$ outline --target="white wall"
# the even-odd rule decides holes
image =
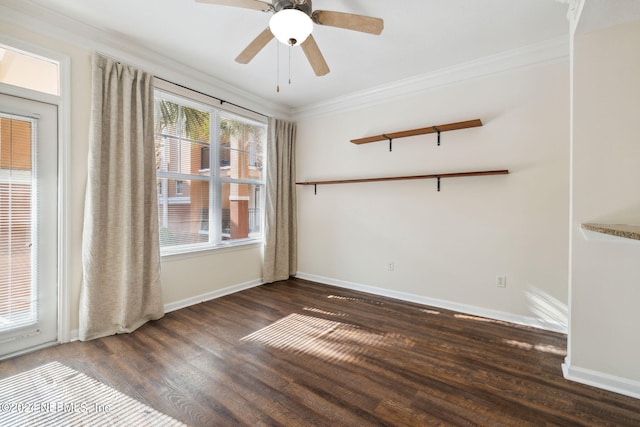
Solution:
[[[5,36],[52,50],[69,56],[71,65],[71,119],[70,164],[73,168],[70,175],[70,215],[69,270],[70,330],[78,330],[78,306],[82,276],[82,234],[85,186],[87,175],[88,136],[91,84],[90,49],[39,34],[31,29],[12,24],[0,19],[0,34]],[[199,301],[201,296],[210,297],[240,285],[255,284],[261,282],[262,248],[259,244],[248,247],[212,252],[193,257],[175,257],[162,260],[162,277],[165,305],[173,308]],[[190,81],[176,81],[188,86]],[[163,70],[159,64],[158,70]]]
[[[638,124],[640,116],[640,21],[629,23],[576,36],[574,40],[573,105],[573,185],[571,314],[570,321],[569,354],[566,365],[568,377],[640,397],[640,285],[640,242],[620,240],[585,240],[579,225],[588,222],[621,223],[640,224],[640,140]]]
[[[568,255],[569,69],[567,61],[501,73],[424,92],[399,100],[299,122],[297,146],[297,181],[324,180],[498,169],[510,169],[511,175],[446,179],[437,193],[435,180],[424,180],[319,186],[315,196],[312,187],[298,187],[299,232],[299,275],[340,284],[372,287],[373,292],[400,294],[421,301],[441,300],[448,306],[464,306],[475,312],[531,323],[555,322],[554,327],[566,325]],[[483,119],[484,127],[442,133],[442,145],[437,148],[435,134],[396,140],[390,154],[386,141],[358,146],[350,143],[350,139],[477,118]],[[496,275],[507,275],[507,288],[499,289],[496,285]],[[394,272],[387,271],[390,261],[396,263]]]

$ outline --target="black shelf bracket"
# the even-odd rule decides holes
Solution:
[[[437,180],[437,191],[440,192],[441,190],[441,179],[438,175]]]
[[[384,134],[382,136],[388,140],[389,142],[389,151],[392,152],[392,146],[393,138],[390,137]]]
[[[317,184],[314,184],[314,195],[317,195]]]
[[[436,126],[432,126],[433,130],[437,133],[437,145],[440,146],[441,144],[441,132]]]

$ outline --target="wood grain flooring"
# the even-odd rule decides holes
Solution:
[[[567,346],[564,335],[295,279],[265,285],[170,313],[130,334],[61,345],[0,362],[0,379],[55,360],[100,381],[180,421],[195,426],[425,426],[433,425],[532,426],[550,425],[567,426],[640,426],[640,401],[562,379],[561,367]]]

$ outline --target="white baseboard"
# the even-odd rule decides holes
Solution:
[[[197,304],[218,298],[241,291],[262,285],[264,282],[259,279],[235,285],[234,285],[210,292],[185,299],[165,304],[164,308],[166,313]]]
[[[588,385],[635,398],[640,400],[640,382],[631,380],[592,370],[571,365],[570,361],[567,361],[562,365],[563,375],[565,379]]]
[[[221,297],[244,290],[259,286],[264,283],[261,279],[256,280],[227,287],[217,290],[178,301],[168,303],[164,305],[164,311],[167,313]],[[79,333],[78,329],[70,330],[69,338],[69,342],[76,341],[79,339]]]
[[[566,334],[568,332],[566,325],[545,322],[537,318],[519,315],[451,301],[432,298],[424,296],[365,285],[301,272],[297,272],[296,277],[312,281],[354,290],[421,304],[492,319]]]

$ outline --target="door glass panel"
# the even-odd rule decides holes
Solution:
[[[34,289],[33,270],[34,255],[33,250],[33,225],[32,159],[31,150],[35,124],[32,120],[18,119],[0,115],[0,331],[18,328],[36,323],[37,319],[37,294]]]
[[[0,94],[0,358],[10,357],[35,348],[53,344],[57,341],[57,205],[57,106],[12,96]]]

